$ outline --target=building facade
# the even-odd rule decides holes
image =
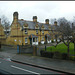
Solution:
[[[4,44],[4,43],[6,40],[6,36],[4,32],[4,28],[1,23],[1,18],[0,20],[0,44]]]
[[[13,19],[12,23],[10,27],[10,33],[6,39],[6,44],[13,45],[37,45],[47,43],[51,43],[52,38],[54,41],[55,39],[55,35],[58,34],[58,31],[55,29],[58,28],[57,22],[55,20],[54,25],[50,25],[49,23],[49,19],[47,19],[46,18],[45,23],[39,23],[37,20],[37,16],[33,16],[33,21],[28,21],[23,19],[19,19],[19,15],[18,12],[14,12],[13,15]]]

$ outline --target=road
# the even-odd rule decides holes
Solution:
[[[64,73],[57,72],[50,70],[48,70],[36,67],[28,65],[18,63],[11,61],[10,61],[3,59],[0,58],[0,70],[1,72],[4,71],[4,73],[9,74],[34,74],[38,75],[43,74],[62,74]],[[35,60],[35,62],[36,62],[36,61]]]

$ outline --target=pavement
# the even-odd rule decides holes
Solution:
[[[62,72],[75,74],[75,61],[63,60],[57,59],[53,59],[41,57],[28,55],[17,54],[11,58],[12,61],[16,61],[17,62],[25,64],[24,63],[26,64],[35,66],[48,69],[52,69],[53,70]]]
[[[14,54],[13,52],[13,48],[12,51],[6,51],[8,50],[4,51],[1,51],[0,53],[0,57],[3,58],[10,58],[11,61],[15,61],[21,63],[25,64],[24,63],[26,64],[35,66],[43,68],[50,69],[62,72],[75,74],[75,61],[68,60],[54,59],[37,56],[34,56],[26,54],[17,54],[17,49]]]

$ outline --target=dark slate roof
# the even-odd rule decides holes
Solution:
[[[57,30],[57,32],[59,28],[58,24],[57,26],[53,25],[51,25],[51,29],[53,30]]]
[[[36,23],[31,21],[26,21],[27,25],[28,23],[29,29],[35,29],[35,27]]]
[[[35,29],[36,22],[23,20],[18,20],[19,24],[22,26],[25,24],[23,23],[27,23],[30,30],[31,29]],[[52,30],[54,30],[52,29],[57,30],[59,26],[57,25],[58,26],[52,25],[51,25],[49,24],[48,26],[48,24],[42,23],[37,22],[38,26],[39,24],[39,28],[40,30],[43,24],[45,29],[45,30],[49,30],[49,25],[52,27],[51,28]]]
[[[32,34],[28,37],[31,38],[39,38],[33,34]]]
[[[20,20],[18,20],[19,23],[22,27],[24,23],[27,23],[30,30],[31,29],[35,29],[35,27],[36,23],[32,21]]]

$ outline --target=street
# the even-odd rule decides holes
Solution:
[[[50,70],[48,70],[36,67],[28,65],[18,63],[10,61],[3,59],[0,58],[0,70],[4,71],[10,74],[34,74],[38,75],[43,74],[62,74],[64,73],[57,72]],[[36,61],[35,60],[35,62],[36,62]]]

